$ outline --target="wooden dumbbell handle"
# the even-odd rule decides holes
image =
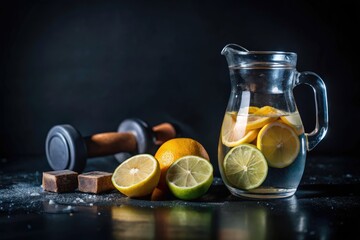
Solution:
[[[129,132],[108,132],[104,133],[100,133],[89,136],[84,138],[87,150],[88,157],[95,157],[99,156],[112,155],[121,152],[135,152],[137,149],[137,142],[136,138],[133,133]],[[151,128],[155,137],[155,145],[160,145],[166,141],[175,137],[176,137],[176,131],[173,125],[169,123],[162,123]]]
[[[152,130],[155,136],[155,145],[161,146],[159,145],[163,144],[166,141],[176,137],[177,133],[175,128],[172,124],[168,123],[162,123],[158,125],[157,125],[152,128]]]

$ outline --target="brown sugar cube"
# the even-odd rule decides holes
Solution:
[[[65,192],[70,192],[75,191],[78,185],[78,178],[77,180],[78,173],[70,170],[57,170],[59,171],[55,171],[43,172],[42,185],[44,190],[47,191],[60,193]]]
[[[78,175],[78,190],[82,192],[93,193],[97,194],[109,191],[115,189],[111,181],[112,173],[105,172],[99,171],[93,171],[91,172],[85,173]]]

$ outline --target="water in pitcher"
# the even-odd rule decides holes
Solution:
[[[275,194],[280,197],[290,196],[295,192],[304,171],[306,155],[306,140],[303,127],[299,113],[297,111],[290,113],[279,110],[270,106],[257,107],[251,106],[240,109],[238,112],[234,111],[226,112],[224,118],[219,141],[218,154],[219,168],[223,179],[225,183],[234,195],[246,197],[248,195],[252,197],[267,198],[267,195],[274,197]],[[260,161],[264,161],[266,166],[258,168],[254,166]],[[255,155],[251,156],[253,149]],[[257,159],[257,155],[260,155],[260,159]]]

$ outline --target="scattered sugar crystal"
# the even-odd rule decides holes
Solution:
[[[61,210],[63,211],[61,212],[72,212],[73,210],[73,209],[70,205],[65,208]]]
[[[84,200],[78,197],[72,202],[75,203],[84,203]]]

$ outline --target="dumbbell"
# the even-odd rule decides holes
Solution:
[[[112,132],[100,133],[85,137],[82,137],[79,131],[69,124],[57,125],[51,128],[47,134],[45,147],[47,160],[50,166],[54,170],[63,170],[67,169],[82,173],[84,169],[88,158],[111,155],[115,156],[119,162],[123,160],[119,153],[127,153],[134,154],[147,153],[154,154],[157,148],[164,142],[177,136],[179,132],[174,124],[166,123],[162,123],[150,128],[147,123],[139,119],[133,118],[122,121],[116,132]]]

